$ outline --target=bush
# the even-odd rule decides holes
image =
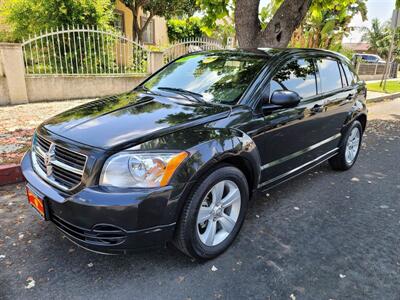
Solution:
[[[1,10],[1,14],[6,24],[10,27],[11,35],[8,39],[19,41],[31,35],[37,34],[44,31],[63,26],[93,25],[105,28],[109,27],[113,19],[113,2],[109,0],[14,0],[5,0],[2,5]]]
[[[197,17],[192,17],[184,20],[176,19],[171,19],[167,21],[168,36],[170,41],[173,42],[178,40],[199,38],[203,36],[202,25],[201,19]]]

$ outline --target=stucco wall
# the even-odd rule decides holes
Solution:
[[[9,104],[10,101],[8,91],[7,81],[5,77],[0,77],[0,106]]]
[[[133,16],[132,11],[125,6],[120,0],[117,0],[115,9],[123,13],[124,17],[124,21],[125,35],[130,39],[132,39],[133,33],[132,35],[133,29]]]
[[[26,77],[26,83],[29,102],[47,101],[58,100],[75,99],[94,98],[112,95],[124,92],[131,90],[144,80],[146,77],[128,76],[115,77],[105,76],[84,76],[80,77],[56,76],[46,77]]]
[[[380,80],[382,78],[382,74],[377,74],[379,75],[359,75],[359,78],[362,80],[368,81],[369,80]]]
[[[155,27],[155,42],[157,46],[166,46],[169,42],[167,28],[167,23],[165,19],[161,17],[156,17],[158,16],[154,17]]]

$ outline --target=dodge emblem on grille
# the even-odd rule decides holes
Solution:
[[[46,172],[47,176],[51,176],[53,171],[53,168],[51,163],[53,158],[54,158],[55,152],[55,144],[52,143],[49,148],[48,152],[44,153],[44,158],[43,156],[45,167],[46,165]]]

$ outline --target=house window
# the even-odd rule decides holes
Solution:
[[[114,12],[114,28],[118,31],[124,34],[125,34],[125,28],[124,23],[125,25],[124,13],[121,11],[117,10],[115,11]]]
[[[147,26],[147,27],[143,32],[143,42],[149,44],[154,44],[155,42],[154,37],[155,29],[154,24],[154,20],[151,20]],[[141,20],[142,29],[147,20],[147,18],[142,17]]]

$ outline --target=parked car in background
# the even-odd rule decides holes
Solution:
[[[31,148],[24,157],[21,165],[26,181],[29,201],[45,220],[51,221],[73,242],[87,249],[102,253],[124,253],[130,250],[155,246],[171,242],[184,253],[195,258],[210,259],[226,250],[238,234],[244,220],[249,202],[255,191],[269,189],[326,161],[336,170],[348,170],[355,164],[367,122],[365,83],[359,80],[348,59],[334,52],[308,49],[265,49],[252,51],[214,51],[193,53],[180,57],[151,76],[131,92],[99,100],[80,106],[49,119],[37,128]]]
[[[352,62],[355,63],[358,61],[360,61],[364,63],[370,63],[381,64],[385,64],[386,62],[380,56],[373,54],[354,54],[352,58]]]

